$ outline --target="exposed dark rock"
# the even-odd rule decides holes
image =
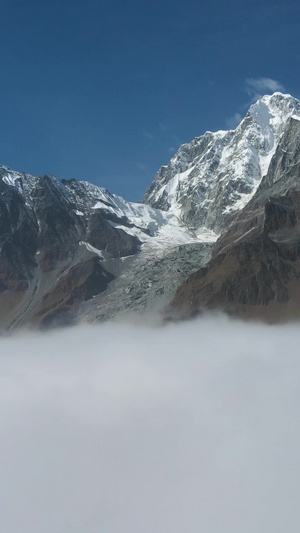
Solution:
[[[83,301],[88,300],[106,289],[113,276],[105,270],[96,258],[94,258],[77,265],[68,270],[57,282],[55,286],[50,292],[46,293],[40,302],[34,310],[31,317],[32,322],[39,323],[44,327],[51,324],[64,324],[66,319],[70,324],[72,316],[75,317],[74,309]]]
[[[36,220],[34,216],[27,207],[23,198],[19,192],[0,180],[0,225],[1,231],[0,240],[1,244],[0,259],[0,292],[10,289],[18,291],[23,291],[27,289],[29,280],[33,278],[33,274],[36,264],[34,257],[37,248],[38,228]]]
[[[121,229],[115,228],[104,218],[102,214],[96,211],[90,218],[88,226],[87,237],[88,242],[93,246],[108,253],[113,257],[123,257],[137,253],[141,244],[138,238],[130,235]]]
[[[294,288],[300,278],[300,227],[299,223],[300,207],[300,193],[293,192],[284,197],[270,199],[266,204],[263,222],[252,231],[229,244],[223,245],[221,251],[213,257],[206,267],[201,269],[191,276],[179,287],[173,300],[167,310],[167,315],[183,318],[188,316],[192,316],[206,309],[210,310],[215,309],[225,311],[238,316],[246,315],[254,316],[272,320],[290,317],[292,307],[294,316],[300,315],[300,302]],[[292,304],[284,307],[279,304]],[[228,241],[223,237],[223,243]]]

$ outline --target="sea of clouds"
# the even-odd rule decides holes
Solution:
[[[99,326],[80,326],[43,334],[23,332],[0,340],[0,531],[7,533],[280,533],[299,531],[300,523],[299,487],[300,466],[300,325],[269,326],[243,323],[216,316],[163,327],[116,323]]]

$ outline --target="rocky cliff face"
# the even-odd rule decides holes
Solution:
[[[205,308],[221,309],[238,314],[275,316],[285,310],[286,315],[297,315],[298,279],[300,275],[298,244],[299,240],[300,102],[289,95],[276,94],[264,97],[252,106],[236,130],[209,132],[182,147],[167,166],[161,168],[145,196],[145,204],[130,203],[100,187],[77,180],[58,180],[52,176],[37,177],[0,167],[0,328],[9,329],[26,324],[45,327],[81,320],[92,321],[114,317],[126,312],[139,312],[169,302],[179,286],[168,312],[170,316],[190,316]]]
[[[62,192],[60,182],[49,176],[37,179],[12,173],[2,167],[0,184],[1,196],[0,210],[1,234],[0,269],[0,287],[1,321],[4,328],[15,326],[24,320],[34,320],[37,316],[40,323],[49,314],[56,314],[57,310],[62,314],[62,310],[69,302],[73,303],[76,291],[78,300],[90,297],[105,289],[111,276],[105,269],[96,254],[79,244],[87,242],[90,234],[90,226],[74,212],[73,205]],[[133,246],[133,237],[127,235],[128,239],[125,246]],[[119,239],[118,230],[111,228],[114,238]],[[57,289],[62,286],[62,279],[65,280],[65,291]],[[140,242],[136,239],[134,243],[137,250]],[[118,253],[122,254],[124,250],[121,246]],[[19,184],[10,182],[14,178]],[[27,189],[31,181],[30,194]]]
[[[183,145],[167,166],[161,167],[143,200],[154,207],[174,212],[185,223],[196,229],[200,226],[206,226],[218,233],[223,232],[232,216],[239,211],[249,202],[267,171],[282,134],[288,130],[291,116],[300,116],[300,102],[291,96],[275,93],[271,96],[266,96],[251,106],[246,116],[235,130],[214,132],[209,132],[187,144]]]
[[[300,122],[298,118],[291,117],[282,135],[266,175],[251,200],[240,213],[233,218],[227,231],[223,233],[214,248],[213,256],[208,265],[190,277],[178,290],[168,310],[171,316],[190,316],[204,309],[213,309],[224,310],[238,316],[262,317],[267,320],[289,319],[299,317],[300,313],[299,297],[300,293],[300,153]]]

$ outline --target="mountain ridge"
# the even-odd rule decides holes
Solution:
[[[144,196],[144,200],[154,207],[169,210],[176,213],[183,222],[206,226],[218,233],[224,229],[224,223],[235,211],[239,211],[249,201],[267,170],[287,121],[293,115],[300,115],[300,102],[291,96],[276,92],[272,95],[266,95],[251,106],[245,117],[235,130],[208,132],[189,143],[182,145],[168,165],[161,168]]]
[[[265,211],[271,195],[282,197],[286,213],[290,191],[298,188],[299,162],[300,102],[291,96],[277,93],[263,97],[253,105],[235,130],[209,132],[180,147],[168,165],[161,167],[145,195],[143,204],[129,202],[103,188],[83,181],[58,179],[48,174],[39,178],[0,166],[0,309],[0,324],[4,330],[27,324],[37,327],[71,323],[79,319],[91,321],[115,317],[128,312],[139,312],[168,303],[179,288],[170,309],[185,307],[181,284],[201,267],[214,269],[213,263],[221,254],[234,249],[234,242],[243,240],[256,227],[259,234],[265,235],[264,224],[266,217],[273,220],[272,225],[281,224],[284,217],[275,201]],[[198,308],[212,304],[198,297]],[[297,208],[293,216],[298,220]],[[195,305],[191,314],[199,310]],[[274,223],[274,212],[279,220]]]

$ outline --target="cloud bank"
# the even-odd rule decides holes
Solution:
[[[278,81],[270,78],[261,77],[259,78],[248,78],[245,80],[246,90],[248,94],[254,102],[260,98],[267,93],[273,93],[278,91],[281,92],[285,92],[285,89],[282,84]]]
[[[220,317],[213,317],[182,324],[159,328],[118,324],[79,327],[44,335],[25,334],[0,340],[0,432],[1,477],[0,482],[0,530],[9,533],[183,533],[279,533],[298,530],[300,523],[298,492],[300,473],[300,428],[299,424],[300,390],[299,325],[277,327],[243,324]]]

